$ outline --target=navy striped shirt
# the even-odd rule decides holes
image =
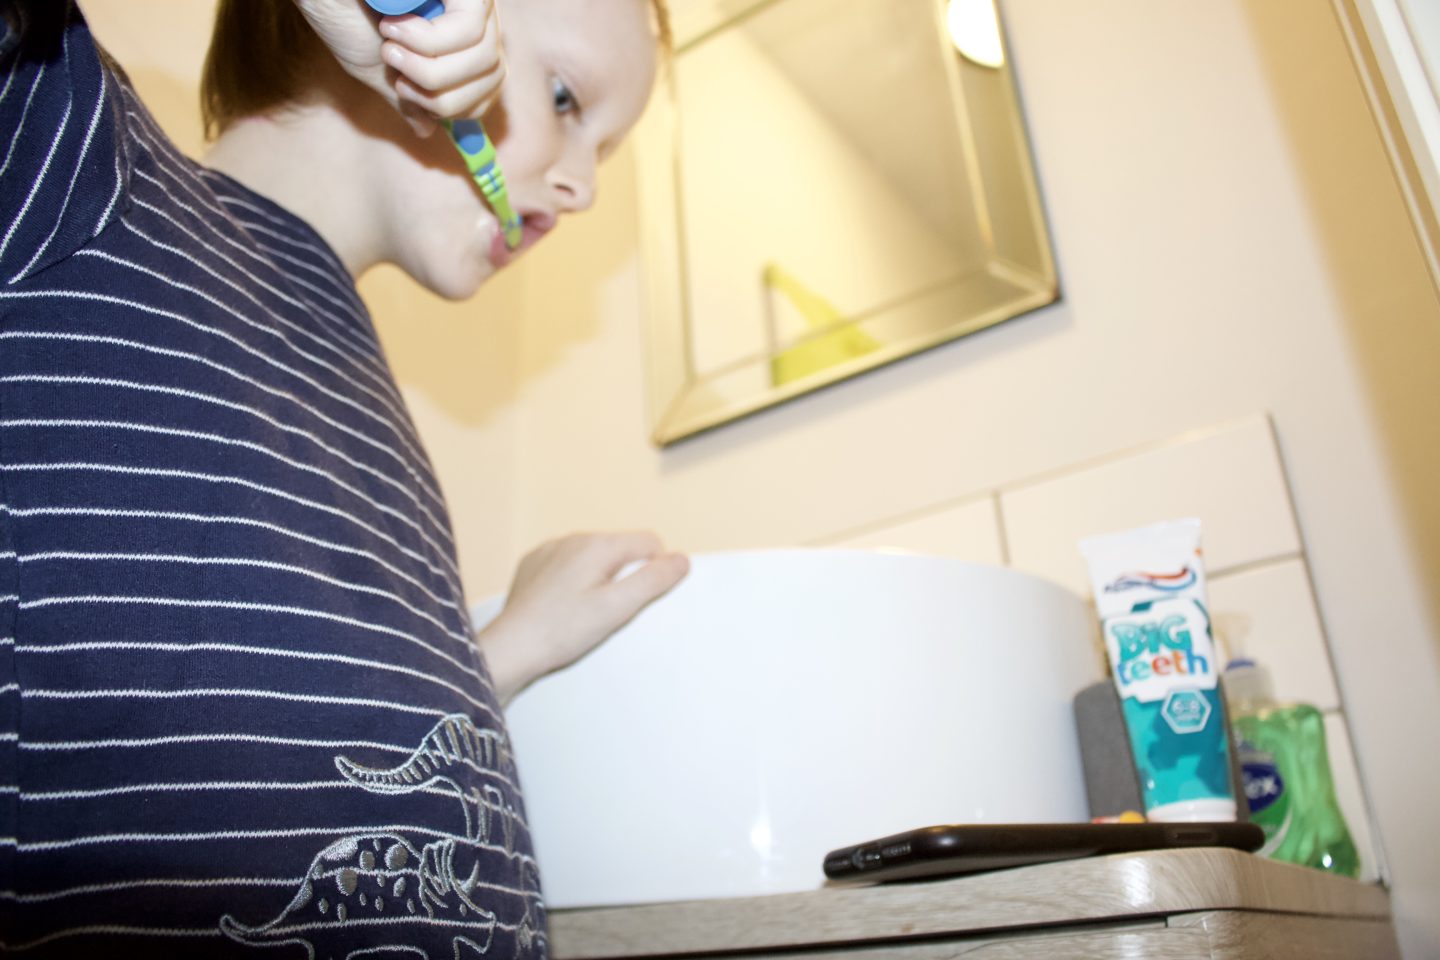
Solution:
[[[325,242],[304,222],[224,176],[187,161],[165,137],[68,2],[0,0],[6,23],[0,52],[0,466],[0,949],[31,955],[251,956],[284,943],[295,956],[344,957],[364,951],[438,957],[545,955],[545,912],[502,715],[469,629],[444,502],[352,281]]]

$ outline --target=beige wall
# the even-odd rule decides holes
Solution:
[[[1440,774],[1431,756],[1440,718],[1435,572],[1440,559],[1440,311],[1327,1],[1156,3],[1139,0],[1005,0],[1006,15],[1063,281],[1062,304],[661,452],[647,444],[632,157],[623,150],[603,174],[600,209],[563,230],[465,308],[438,304],[388,277],[364,286],[451,500],[471,599],[502,589],[513,558],[534,541],[575,528],[652,527],[688,550],[820,541],[1101,454],[1263,410],[1273,415],[1355,745],[1389,859],[1411,956],[1440,951],[1440,870],[1431,812]],[[135,22],[143,10],[192,6],[191,0],[89,0],[96,18]]]

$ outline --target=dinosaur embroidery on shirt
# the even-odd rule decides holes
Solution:
[[[442,925],[451,935],[452,960],[487,955],[500,932],[512,934],[520,955],[529,955],[544,938],[543,906],[534,859],[515,850],[520,815],[492,784],[466,791],[451,774],[466,768],[513,777],[514,767],[507,740],[501,732],[479,729],[468,716],[457,714],[443,717],[404,762],[393,768],[368,767],[338,755],[334,763],[344,779],[372,793],[401,796],[421,791],[454,795],[464,812],[465,834],[421,843],[397,832],[385,831],[339,838],[317,852],[297,893],[279,915],[263,925],[247,926],[228,914],[220,919],[220,930],[233,940],[256,947],[296,946],[308,960],[394,954],[443,960],[404,942],[406,927]],[[524,912],[517,922],[507,923],[477,903],[478,891],[486,886],[483,859],[520,858],[521,889],[508,891],[524,898]],[[391,931],[396,942],[381,945],[376,929]]]

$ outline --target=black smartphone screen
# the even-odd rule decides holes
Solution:
[[[829,879],[875,882],[970,873],[1107,854],[1184,847],[1227,847],[1251,852],[1264,844],[1263,830],[1253,823],[1216,822],[1206,823],[945,825],[923,828],[831,851],[824,859],[824,872]]]

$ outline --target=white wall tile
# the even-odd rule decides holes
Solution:
[[[1012,566],[1048,577],[1086,596],[1090,593],[1088,575],[1076,544],[1085,537],[1182,517],[1200,517],[1207,570],[1213,574],[1230,567],[1295,554],[1301,549],[1279,456],[1267,418],[1260,416],[1127,456],[1122,456],[1002,493],[1001,501],[1004,528]]]
[[[1210,579],[1208,586],[1209,606],[1217,637],[1228,657],[1251,657],[1270,669],[1278,700],[1305,702],[1324,710],[1337,709],[1341,704],[1320,619],[1314,603],[1304,561],[1293,559]]]
[[[1005,562],[994,502],[991,497],[984,497],[915,517],[864,533],[824,542],[828,546],[879,549],[887,548],[950,557],[972,562],[1000,565]]]
[[[1329,712],[1325,718],[1327,744],[1338,801],[1361,860],[1360,880],[1375,881],[1385,874],[1372,833],[1370,813],[1364,801],[1359,776],[1344,715],[1338,712]]]

